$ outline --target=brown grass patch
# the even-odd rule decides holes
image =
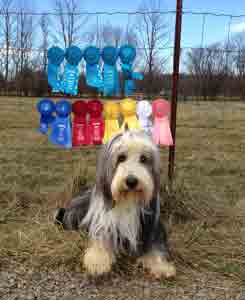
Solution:
[[[166,223],[170,234],[170,241],[181,277],[192,279],[193,272],[211,272],[241,281],[245,281],[245,257],[244,253],[245,241],[244,200],[245,148],[245,105],[241,103],[213,103],[180,103],[178,112],[176,178],[174,188],[171,193],[166,189],[167,149],[161,150],[162,160],[162,216]],[[52,224],[53,211],[58,206],[67,205],[74,194],[92,185],[94,180],[97,148],[69,151],[56,148],[48,143],[46,138],[37,132],[38,116],[35,110],[36,99],[9,98],[0,100],[0,140],[5,142],[1,145],[0,158],[0,175],[1,179],[0,190],[0,267],[5,268],[11,263],[20,264],[25,267],[52,268],[59,266],[69,269],[80,268],[79,263],[86,238],[82,233],[66,233]],[[118,265],[117,269],[126,271],[130,264],[128,258]]]

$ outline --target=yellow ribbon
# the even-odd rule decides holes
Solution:
[[[136,113],[136,106],[137,104],[135,100],[128,98],[126,98],[120,102],[121,111],[123,115],[124,119],[123,123],[121,127],[122,130],[125,130],[125,125],[127,124],[129,129],[140,129],[140,124],[137,118]]]
[[[104,144],[108,142],[114,135],[120,132],[119,124],[118,120],[120,112],[120,108],[119,103],[108,101],[104,103],[104,110],[105,124],[105,128],[103,142]]]

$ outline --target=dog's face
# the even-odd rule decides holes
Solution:
[[[159,187],[159,174],[160,176],[159,156],[158,149],[153,143],[149,136],[142,131],[127,131],[114,137],[104,148],[100,157],[97,172],[97,181],[96,183],[100,190],[106,195],[106,199],[111,199],[112,204],[116,205],[120,202],[124,201],[125,202],[129,201],[142,202],[142,204],[147,205],[157,194]]]

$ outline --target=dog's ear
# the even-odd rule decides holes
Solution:
[[[125,123],[124,129],[125,133],[127,131],[129,131],[128,123]]]

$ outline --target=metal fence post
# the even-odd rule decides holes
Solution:
[[[180,56],[181,52],[181,36],[182,18],[182,14],[183,0],[177,0],[176,16],[175,35],[174,55],[173,68],[172,85],[171,108],[171,117],[170,124],[174,145],[169,147],[169,162],[168,171],[169,187],[172,188],[174,173],[175,158],[176,136],[176,126],[177,104],[178,97],[179,75]]]

